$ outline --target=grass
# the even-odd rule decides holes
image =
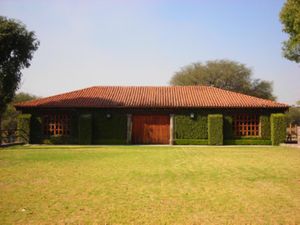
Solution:
[[[300,150],[286,147],[188,147],[118,146],[87,147],[79,146],[20,146],[0,150],[0,224],[196,224],[300,224]]]

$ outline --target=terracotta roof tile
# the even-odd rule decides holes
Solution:
[[[270,108],[288,108],[288,105],[269,100],[262,99],[209,86],[158,86],[154,87],[146,86],[95,86],[88,88],[79,90],[53,96],[16,104],[15,106],[20,109],[25,108],[55,108],[78,108],[82,107],[101,108],[197,108]]]

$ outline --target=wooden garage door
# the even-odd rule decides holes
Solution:
[[[169,115],[133,115],[132,120],[132,142],[135,144],[169,144],[170,132],[170,120]]]

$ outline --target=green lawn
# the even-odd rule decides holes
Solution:
[[[72,146],[27,146],[25,147],[13,147],[0,150],[0,224],[162,224],[273,224],[300,224],[300,149],[279,147],[194,147],[112,146],[94,147]]]

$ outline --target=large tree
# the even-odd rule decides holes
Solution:
[[[1,126],[1,118],[3,113],[4,113],[8,103],[9,103],[13,100],[15,93],[19,86],[21,80],[22,74],[21,70],[30,66],[30,62],[33,56],[33,54],[37,49],[39,45],[39,42],[36,37],[34,32],[26,30],[26,26],[19,21],[0,16],[0,128]]]
[[[171,85],[205,85],[212,86],[228,90],[246,94],[261,98],[274,100],[275,96],[272,94],[273,90],[272,82],[262,80],[258,79],[252,79],[252,70],[243,64],[234,61],[226,60],[214,60],[212,61],[208,61],[205,63],[193,63],[189,65],[184,67],[179,71],[175,73],[170,82]]]
[[[295,62],[300,63],[300,0],[287,0],[284,5],[280,13],[280,18],[281,22],[283,25],[283,31],[287,33],[289,35],[289,39],[287,41],[283,42],[283,53],[286,58],[290,60]]]

